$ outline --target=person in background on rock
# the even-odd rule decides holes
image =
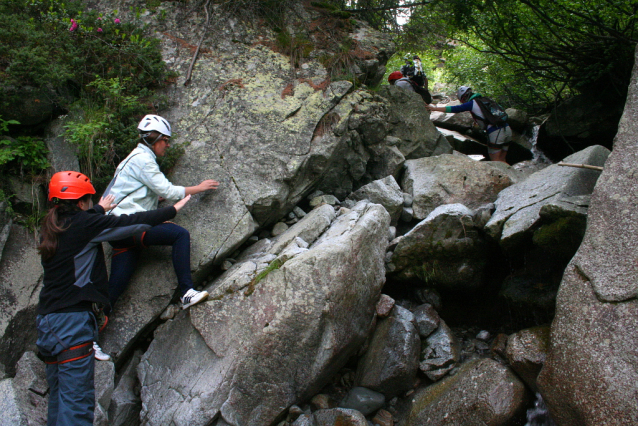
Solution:
[[[414,66],[415,70],[412,79],[417,85],[428,90],[428,84],[427,78],[423,70],[422,64],[420,59],[418,55],[414,55],[413,58]]]
[[[390,85],[394,85],[403,89],[409,91],[415,92],[419,94],[426,104],[432,103],[432,97],[427,89],[419,86],[413,81],[408,77],[404,77],[402,73],[397,71],[391,73],[388,77],[388,81]]]
[[[388,77],[388,81],[390,85],[394,85],[401,88],[405,90],[414,92],[415,90],[408,77],[404,77],[402,73],[398,71],[393,71]]]
[[[507,153],[512,137],[512,133],[511,129],[507,123],[497,126],[489,123],[486,119],[476,99],[476,98],[481,97],[481,93],[473,93],[471,88],[466,86],[460,86],[457,92],[457,97],[462,103],[461,105],[440,107],[429,105],[425,106],[428,110],[449,113],[456,113],[469,111],[477,123],[487,132],[488,140],[488,153],[491,161],[495,161],[506,162]]]
[[[174,200],[205,191],[217,189],[219,184],[216,180],[204,180],[198,186],[185,187],[173,185],[160,170],[155,158],[164,156],[170,144],[171,126],[164,118],[156,115],[146,115],[138,125],[140,144],[118,165],[114,177],[104,193],[115,196],[116,206],[112,212],[115,216],[157,209],[159,198]],[[177,278],[181,301],[183,310],[208,298],[207,291],[198,291],[194,289],[190,267],[190,234],[186,229],[173,223],[165,222],[147,231],[125,239],[109,242],[113,248],[111,264],[111,276],[109,282],[109,297],[112,309],[117,300],[127,287],[134,271],[142,248],[157,245],[172,245],[172,261]]]
[[[407,78],[413,77],[415,74],[415,67],[413,63],[412,58],[410,53],[407,53],[404,57],[405,64],[401,66],[400,71],[403,76]]]
[[[49,184],[49,201],[53,204],[43,221],[39,250],[44,271],[43,286],[39,298],[36,322],[38,333],[37,345],[39,352],[38,356],[46,363],[46,374],[50,390],[48,408],[48,425],[67,426],[85,426],[93,425],[95,399],[94,386],[94,355],[98,331],[100,307],[109,304],[107,273],[101,243],[110,239],[128,236],[174,217],[190,197],[185,198],[173,206],[153,211],[117,217],[105,215],[105,211],[115,208],[113,195],[102,198],[97,206],[93,207],[91,196],[96,192],[88,177],[78,172],[66,171],[54,174]]]

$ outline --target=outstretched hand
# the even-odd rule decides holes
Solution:
[[[173,207],[175,208],[177,212],[179,212],[187,202],[191,199],[191,195],[187,195],[186,197],[176,203],[175,203]]]
[[[101,197],[99,202],[98,204],[103,207],[105,211],[109,211],[116,207],[116,204],[113,204],[115,197],[113,194],[110,194],[105,197]]]
[[[199,186],[201,192],[208,190],[214,190],[218,188],[219,184],[219,182],[215,180],[209,179],[210,180],[205,180],[200,183]]]

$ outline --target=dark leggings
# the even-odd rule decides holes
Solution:
[[[187,230],[173,223],[163,223],[152,228],[144,233],[141,237],[141,246],[136,242],[140,237],[131,237],[110,243],[114,250],[111,262],[111,275],[109,281],[109,298],[112,309],[120,296],[126,289],[137,264],[142,247],[161,245],[172,245],[172,260],[181,295],[185,294],[189,289],[193,288],[190,266],[190,235]]]

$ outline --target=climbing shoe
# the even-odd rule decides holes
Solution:
[[[205,291],[198,291],[194,289],[189,289],[180,299],[182,303],[182,309],[187,309],[189,307],[207,299],[209,295],[209,293]]]
[[[98,342],[93,342],[93,346],[94,354],[95,359],[101,361],[109,361],[111,360],[111,356],[103,352],[101,348],[97,343]]]

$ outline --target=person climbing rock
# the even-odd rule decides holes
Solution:
[[[512,137],[512,131],[506,121],[507,117],[499,106],[487,98],[483,98],[480,93],[474,93],[470,87],[464,86],[458,87],[457,96],[462,103],[461,105],[440,107],[429,105],[425,106],[429,110],[450,113],[456,113],[469,111],[481,129],[486,131],[488,138],[488,155],[492,161],[506,162],[507,153]],[[484,100],[488,101],[495,106],[491,111]],[[498,114],[499,109],[502,113]]]
[[[104,193],[115,196],[116,206],[112,212],[116,216],[157,209],[159,198],[174,200],[205,191],[218,189],[219,184],[216,180],[208,179],[195,186],[187,187],[173,185],[160,170],[155,158],[164,156],[170,144],[171,127],[167,120],[157,115],[147,115],[140,121],[138,128],[140,141],[136,148],[118,165],[114,177]],[[208,298],[207,291],[198,291],[194,289],[190,267],[190,233],[184,228],[171,222],[165,222],[143,233],[124,239],[110,241],[113,251],[111,263],[111,276],[109,282],[109,297],[112,309],[120,296],[126,289],[137,264],[142,248],[157,245],[172,245],[172,261],[177,278],[181,301],[183,310]]]
[[[413,81],[409,78],[404,76],[400,71],[394,71],[388,76],[388,80],[389,84],[394,85],[403,89],[403,90],[415,92],[419,94],[426,104],[432,103],[432,98],[428,90],[419,86]]]
[[[48,425],[93,426],[95,400],[94,383],[94,357],[99,326],[96,313],[109,303],[106,266],[101,242],[128,236],[173,218],[190,197],[185,198],[174,205],[157,210],[118,217],[105,215],[106,211],[114,207],[112,195],[102,198],[97,206],[93,207],[91,196],[96,192],[88,177],[74,170],[55,173],[49,183],[49,200],[52,205],[42,223],[39,251],[44,271],[43,286],[40,294],[36,320],[38,356],[46,363],[46,375],[49,386]]]

